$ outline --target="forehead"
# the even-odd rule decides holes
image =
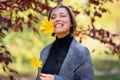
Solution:
[[[63,13],[68,14],[68,10],[67,12],[66,8],[62,7],[58,8],[56,8],[52,11],[51,15],[60,14],[65,14]]]

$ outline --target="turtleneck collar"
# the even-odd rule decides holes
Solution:
[[[72,35],[70,34],[66,35],[65,37],[61,38],[56,37],[56,41],[54,42],[65,43],[70,40],[72,39]]]

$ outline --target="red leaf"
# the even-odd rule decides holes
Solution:
[[[20,20],[20,18],[16,17],[16,21],[15,19],[16,25]]]
[[[75,36],[79,36],[80,32],[81,31],[75,31],[74,34]]]
[[[76,15],[80,14],[80,12],[78,11],[73,11],[75,14]]]
[[[83,36],[82,38],[81,36],[79,42],[82,43]]]
[[[9,51],[5,51],[5,53],[10,55],[10,52]]]
[[[0,46],[2,48],[7,49],[3,44],[2,46]]]
[[[93,4],[98,5],[100,4],[99,0],[98,1],[94,0],[89,0],[89,2]]]
[[[19,74],[18,72],[13,69],[12,69],[7,66],[6,67],[10,72],[14,73]]]
[[[106,37],[109,37],[110,35],[110,34],[107,30],[106,32]]]
[[[101,13],[100,14],[97,10],[96,12],[95,10],[94,15],[95,16],[101,17],[102,16]]]
[[[4,54],[0,53],[0,61],[1,63],[4,59],[3,55]]]
[[[112,51],[113,54],[117,53],[116,52],[115,47]]]
[[[119,34],[112,34],[112,38],[113,37],[119,36]]]
[[[14,1],[10,0],[12,1],[8,0],[9,1],[6,0],[6,5],[9,6],[13,5]]]
[[[7,24],[8,22],[8,27],[12,27],[12,20],[10,19],[8,19]]]
[[[18,74],[18,72],[12,69],[9,69],[10,72]]]
[[[31,21],[30,19],[27,23],[27,26],[30,27],[31,27]]]
[[[34,18],[33,21],[37,23],[38,23],[39,20],[40,22],[39,18],[35,17],[32,18]]]
[[[3,60],[6,65],[10,64],[8,63],[13,61],[9,58],[7,57],[6,57],[4,57],[4,60]]]
[[[33,31],[39,35],[39,31],[35,28],[33,28]]]
[[[24,22],[24,17],[21,18],[22,22]]]
[[[14,78],[11,74],[10,76],[10,80],[14,80]]]
[[[22,33],[23,29],[21,21],[18,25],[14,26],[14,31],[17,32],[20,30]]]
[[[1,1],[0,8],[5,9],[6,9],[6,5],[3,1],[2,3]]]
[[[92,23],[94,23],[95,22],[95,18],[91,18]]]
[[[31,14],[29,14],[28,17],[31,21],[33,17],[33,15]]]
[[[1,10],[0,12],[0,24],[3,20],[3,17],[1,17]]]
[[[2,32],[2,26],[0,26],[0,32]]]
[[[99,7],[99,9],[101,12],[105,12],[108,11],[104,8]]]
[[[105,32],[103,29],[99,29],[101,30],[98,30],[98,34],[102,36],[104,36]]]
[[[92,31],[93,34],[95,35],[97,31],[97,30],[93,28]]]
[[[17,32],[18,32],[18,29],[17,24],[14,28],[14,31]]]
[[[118,46],[118,50],[120,51],[120,43]]]
[[[20,23],[19,22],[18,27],[22,33],[23,30],[22,23]]]
[[[3,67],[3,71],[6,72],[6,69],[4,65]]]
[[[109,44],[112,44],[113,42],[111,38],[110,37]]]
[[[88,11],[84,12],[87,14],[88,17],[90,15],[90,11]]]

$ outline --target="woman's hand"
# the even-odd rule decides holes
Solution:
[[[40,77],[40,80],[54,80],[54,75],[49,74],[39,73]]]

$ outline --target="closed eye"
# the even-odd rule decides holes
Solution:
[[[66,17],[66,15],[61,15],[61,17]]]
[[[52,15],[51,19],[55,19],[57,17],[53,16]]]

